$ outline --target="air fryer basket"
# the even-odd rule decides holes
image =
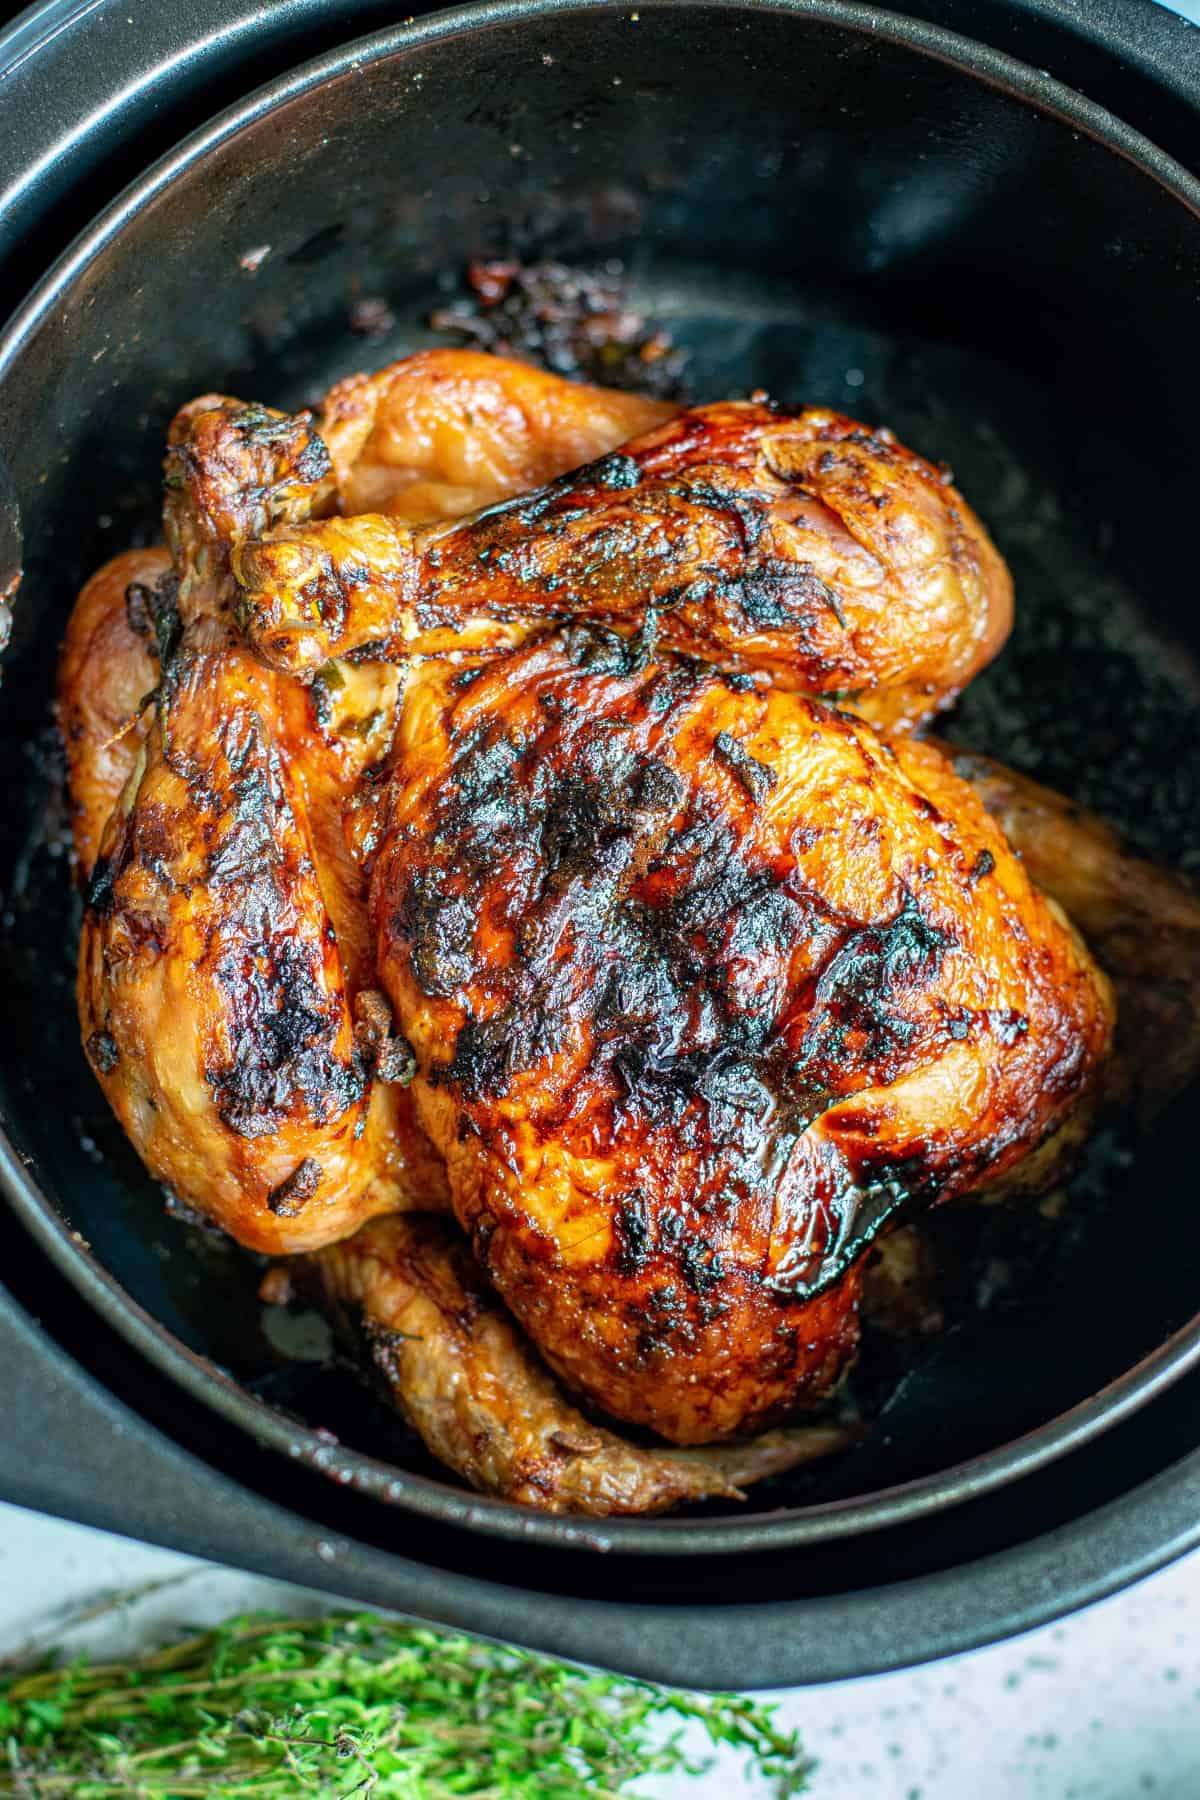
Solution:
[[[473,256],[498,253],[625,266],[640,304],[687,350],[686,383],[702,399],[766,386],[781,399],[826,402],[891,425],[914,447],[946,459],[998,538],[1017,576],[1018,626],[1009,650],[966,697],[950,730],[1107,810],[1154,855],[1200,868],[1200,705],[1189,562],[1200,242],[1195,185],[1158,151],[1053,82],[927,28],[837,4],[683,6],[650,2],[634,12],[603,5],[477,8],[361,43],[276,85],[190,143],[122,199],[19,316],[0,350],[0,449],[19,493],[27,563],[0,713],[7,753],[22,773],[0,810],[7,940],[0,978],[11,1031],[0,1048],[10,1193],[43,1249],[135,1349],[240,1431],[301,1463],[361,1497],[369,1537],[440,1531],[434,1560],[464,1568],[468,1534],[504,1535],[541,1553],[530,1584],[603,1593],[606,1581],[579,1568],[596,1547],[636,1554],[672,1605],[686,1596],[666,1560],[802,1550],[798,1591],[837,1593],[860,1565],[893,1579],[934,1566],[928,1515],[965,1506],[964,1544],[987,1491],[1072,1451],[1046,1522],[1061,1516],[1081,1447],[1179,1378],[1200,1350],[1200,1253],[1187,1226],[1199,1168],[1185,1096],[1143,1142],[1108,1133],[1075,1188],[1065,1226],[952,1223],[967,1275],[953,1327],[898,1383],[878,1372],[886,1405],[873,1433],[849,1458],[763,1489],[745,1508],[585,1528],[465,1496],[350,1377],[267,1333],[253,1259],[172,1217],[108,1116],[77,1046],[71,987],[74,929],[48,702],[57,639],[78,582],[102,557],[155,532],[162,433],[179,400],[212,387],[289,406],[311,400],[333,377],[434,340],[425,323]],[[387,342],[366,344],[351,328],[362,299],[382,298],[397,324]],[[863,1559],[863,1535],[887,1526],[886,1547]],[[978,1549],[1006,1541],[994,1518]]]

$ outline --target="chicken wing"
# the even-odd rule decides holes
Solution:
[[[157,686],[160,656],[172,648],[185,621],[223,612],[233,593],[228,565],[231,547],[239,538],[310,517],[313,509],[328,504],[335,491],[327,451],[311,429],[311,415],[287,415],[211,394],[187,404],[171,422],[165,466],[163,524],[168,546],[125,551],[102,566],[82,588],[68,622],[58,666],[58,720],[67,755],[77,868],[86,876],[92,870],[104,829],[136,761],[149,722],[145,702]]]
[[[377,817],[363,833],[382,981],[416,1057],[418,1115],[447,1161],[455,1209],[487,1274],[555,1371],[598,1406],[684,1445],[744,1434],[824,1397],[854,1352],[861,1249],[900,1208],[961,1195],[998,1178],[1056,1130],[1095,1083],[1113,1027],[1109,985],[1054,904],[1039,895],[973,792],[941,763],[934,797],[927,755],[804,697],[642,656],[638,645],[580,626],[474,672],[426,663],[413,677],[400,720],[393,777]]]
[[[815,1424],[771,1432],[746,1443],[687,1450],[640,1446],[588,1420],[562,1393],[481,1275],[464,1241],[449,1223],[431,1218],[393,1216],[375,1221],[309,1260],[325,1302],[358,1315],[373,1357],[396,1404],[433,1454],[480,1490],[544,1510],[606,1516],[659,1512],[680,1504],[717,1497],[737,1499],[754,1482],[845,1448],[851,1435],[839,1424]]]
[[[289,414],[216,394],[198,397],[180,409],[170,425],[164,469],[164,534],[178,581],[174,596],[181,622],[225,613],[236,591],[230,573],[231,552],[244,538],[255,538],[274,529],[303,524],[335,505],[336,487],[328,451],[313,427],[312,413]]]
[[[461,523],[412,530],[381,514],[330,520],[239,543],[233,554],[238,617],[249,640],[274,667],[309,673],[334,655],[396,656],[447,649],[466,631],[472,644],[487,644],[487,626],[562,618],[599,620],[641,632],[653,621],[663,645],[730,670],[768,671],[779,683],[817,694],[853,694],[857,709],[877,723],[907,728],[947,704],[1000,647],[1011,625],[1012,582],[979,521],[947,479],[890,437],[818,408],[790,414],[766,405],[733,403],[693,409],[551,485]]]

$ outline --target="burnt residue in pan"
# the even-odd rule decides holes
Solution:
[[[595,272],[552,262],[528,264],[508,259],[474,262],[467,268],[463,294],[431,313],[430,327],[467,342],[472,348],[535,363],[559,375],[667,399],[685,399],[687,354],[661,325],[654,325],[631,295],[622,261],[614,259]]]
[[[862,322],[836,297],[798,296],[791,286],[678,267],[643,283],[623,284],[612,266],[589,271],[507,264],[476,267],[471,294],[447,315],[446,294],[383,298],[370,319],[371,353],[360,335],[291,344],[282,362],[253,376],[264,399],[296,405],[336,377],[440,339],[414,322],[435,315],[448,333],[586,377],[704,400],[766,388],[782,401],[824,403],[890,426],[916,449],[946,461],[997,539],[1016,577],[1017,623],[1010,644],[940,728],[959,741],[1003,758],[1104,813],[1158,860],[1200,872],[1200,683],[1191,662],[1156,624],[1153,604],[1118,573],[1121,524],[1096,513],[1089,462],[1111,451],[1095,438],[1066,443],[1038,385],[999,361]],[[769,1484],[747,1503],[747,1511],[833,1498],[922,1476],[1022,1434],[1094,1392],[1185,1322],[1187,1292],[1200,1292],[1200,1266],[1180,1172],[1189,1139],[1184,1103],[1142,1143],[1111,1129],[1097,1136],[1075,1181],[1023,1209],[964,1207],[934,1215],[921,1229],[909,1296],[869,1328],[848,1401],[875,1424],[852,1455]],[[19,832],[6,847],[0,992],[8,1020],[29,1020],[19,1107],[52,1110],[76,1135],[41,1133],[36,1175],[69,1200],[70,1222],[132,1295],[174,1332],[274,1403],[346,1445],[427,1474],[443,1475],[394,1415],[327,1353],[328,1338],[265,1313],[255,1297],[263,1265],[209,1229],[173,1218],[107,1110],[79,1049],[72,986],[78,911],[69,875],[61,761],[50,724],[25,747]],[[66,614],[72,595],[21,596]],[[77,1178],[81,1142],[93,1178]]]

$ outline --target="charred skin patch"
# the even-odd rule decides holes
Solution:
[[[118,1044],[110,1032],[102,1030],[96,1030],[89,1034],[85,1046],[88,1057],[100,1075],[104,1076],[111,1075],[120,1063],[120,1052]]]
[[[234,1057],[229,1063],[209,1067],[208,1075],[221,1119],[241,1137],[252,1139],[269,1135],[297,1110],[317,1126],[333,1122],[361,1099],[367,1083],[357,1063],[338,1054],[335,1044],[341,1017],[318,981],[312,955],[304,946],[293,946],[286,941],[235,946],[216,958],[214,972],[226,999]]]
[[[288,1177],[271,1191],[267,1201],[268,1208],[275,1216],[288,1218],[298,1216],[308,1201],[314,1197],[320,1185],[322,1174],[321,1165],[312,1157],[304,1159]]]
[[[202,884],[214,903],[207,955],[227,1012],[223,1036],[233,1054],[211,1060],[207,1072],[221,1119],[241,1137],[252,1139],[269,1135],[297,1110],[318,1126],[331,1123],[362,1098],[366,1083],[356,1055],[347,1056],[338,1043],[343,1024],[340,997],[330,991],[325,968],[325,946],[313,931],[297,931],[296,883],[315,884],[315,870],[289,802],[279,753],[258,711],[246,709],[220,721],[214,769],[202,772],[182,760],[207,828]]]
[[[919,985],[932,983],[952,938],[923,917],[914,894],[906,893],[900,910],[887,924],[852,930],[816,978],[814,1008],[792,1066],[794,1075],[812,1068],[823,1074],[842,1059],[861,1065],[873,1066],[892,1049],[912,1043],[920,1028],[895,1010],[894,997]]]
[[[110,857],[102,854],[97,860],[84,892],[84,903],[87,910],[102,918],[112,911],[114,872]]]

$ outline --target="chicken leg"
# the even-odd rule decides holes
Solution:
[[[329,520],[240,542],[232,556],[239,624],[258,652],[277,669],[309,675],[334,655],[392,657],[512,645],[504,626],[584,618],[640,632],[653,623],[664,646],[733,671],[767,671],[779,683],[817,694],[850,693],[858,710],[878,724],[907,728],[948,704],[1002,644],[1011,626],[1011,579],[982,526],[947,479],[890,437],[818,408],[789,413],[766,405],[730,403],[693,409],[548,486],[461,522],[413,531],[380,514]]]

